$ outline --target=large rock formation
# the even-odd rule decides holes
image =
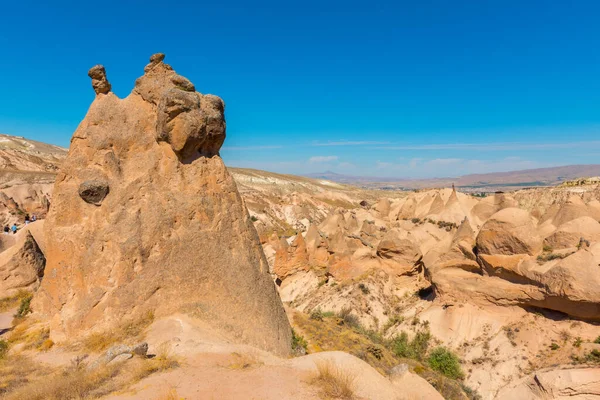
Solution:
[[[151,310],[158,316],[179,312],[185,312],[203,319],[233,339],[284,355],[289,352],[291,332],[282,305],[268,271],[268,266],[256,233],[233,180],[219,156],[219,150],[225,138],[224,102],[216,96],[199,94],[188,80],[176,74],[171,67],[163,62],[164,55],[154,55],[129,97],[120,99],[112,93],[103,68],[96,66],[89,72],[97,96],[73,137],[69,153],[57,177],[52,205],[45,226],[47,266],[46,275],[33,305],[35,313],[51,319],[51,338],[61,341],[91,332],[108,330],[128,319],[133,319]]]

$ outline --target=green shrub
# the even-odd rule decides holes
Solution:
[[[419,360],[423,360],[428,349],[431,336],[428,330],[421,330],[415,334],[415,336],[412,341],[409,341],[407,333],[403,331],[400,335],[392,339],[392,343],[391,347],[396,356],[401,357]]]
[[[600,344],[600,336],[598,336],[594,341],[594,343],[599,344]]]
[[[557,350],[561,347],[558,344],[554,343],[553,342],[550,346],[550,349],[553,350]]]
[[[358,285],[359,289],[364,293],[362,294],[369,294],[370,292],[369,288],[363,283],[361,283]]]
[[[30,306],[32,298],[31,294],[27,295],[29,296],[24,297],[21,301],[18,309],[15,315],[15,318],[22,318],[24,317],[32,311]]]
[[[311,318],[309,319],[321,321],[323,320],[323,313],[320,308],[316,308],[312,310],[309,317]]]
[[[347,325],[358,330],[362,330],[362,325],[361,327],[360,321],[358,317],[352,314],[352,309],[349,307],[345,307],[338,313],[338,317],[342,319],[346,325]]]
[[[582,341],[581,337],[577,337],[574,342],[573,345],[575,347],[579,348],[581,345],[583,341]]]
[[[597,364],[600,363],[600,350],[596,349],[593,350],[585,356],[585,360],[588,362]]]
[[[306,354],[307,350],[308,343],[307,342],[303,337],[299,335],[292,328],[292,337],[291,344],[292,350],[294,353],[301,354]]]
[[[447,377],[453,379],[459,379],[463,377],[463,374],[460,366],[460,362],[457,356],[449,350],[443,347],[438,347],[432,351],[428,358],[428,364],[432,369],[441,373]]]
[[[469,399],[470,400],[481,400],[482,398],[480,394],[475,390],[466,385],[461,383],[460,385],[462,389],[466,395]]]

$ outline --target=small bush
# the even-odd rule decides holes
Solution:
[[[364,293],[362,294],[369,294],[370,292],[369,288],[363,283],[361,283],[358,285],[359,289]]]
[[[394,315],[387,321],[383,327],[383,333],[385,334],[388,330],[394,326],[403,322],[404,318],[403,316],[399,315]]]
[[[304,338],[296,333],[294,329],[292,329],[292,334],[291,347],[293,352],[297,354],[306,354],[307,350],[308,343],[307,342]]]
[[[22,300],[28,297],[31,297],[31,293],[30,293],[21,289],[18,293],[13,296],[0,299],[0,312],[8,311],[13,308],[18,306]]]
[[[358,317],[352,314],[352,309],[348,307],[344,307],[338,314],[338,317],[342,319],[346,325],[356,329],[361,329],[360,319],[359,321]]]
[[[598,336],[594,341],[594,343],[599,344],[600,344],[600,336]]]
[[[400,335],[392,339],[391,347],[396,356],[405,358],[409,358],[417,360],[423,360],[429,347],[429,343],[431,339],[431,335],[428,330],[421,330],[415,334],[415,336],[412,341],[409,341],[407,333],[403,331]]]
[[[18,309],[14,317],[17,318],[23,318],[27,315],[32,311],[30,306],[32,298],[32,294],[28,294],[26,297],[22,298]]]
[[[476,391],[478,390],[473,389],[466,385],[461,383],[460,385],[462,389],[469,399],[470,400],[480,400],[482,399],[481,395]]]
[[[573,343],[573,346],[579,348],[581,345],[583,341],[582,341],[581,337],[577,337]]]
[[[258,218],[256,216],[252,215],[251,217],[250,215],[250,219],[253,223],[254,222],[258,221]]]
[[[377,360],[381,360],[383,357],[383,351],[380,347],[372,345],[371,345],[367,347],[367,352],[368,352],[374,356]]]
[[[557,343],[553,343],[550,345],[550,349],[554,351],[559,349],[560,347]]]
[[[600,350],[596,349],[593,350],[585,356],[586,361],[588,362],[597,364],[600,363]]]
[[[313,320],[322,321],[323,319],[323,314],[320,308],[316,308],[312,310],[309,317]]]
[[[341,370],[330,362],[317,362],[318,374],[312,382],[319,385],[325,398],[341,399],[350,400],[355,398],[354,391],[354,377],[345,371]]]
[[[447,377],[453,379],[459,379],[463,377],[463,375],[458,357],[454,353],[443,347],[438,347],[432,351],[428,359],[428,364],[432,369],[441,373]]]

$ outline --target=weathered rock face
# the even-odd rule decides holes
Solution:
[[[542,241],[537,232],[534,221],[527,211],[515,208],[506,208],[493,215],[482,227],[477,237],[477,246],[480,252],[486,254],[502,254],[506,255],[517,254],[525,254],[534,255],[542,249]]]
[[[47,266],[46,275],[33,305],[34,312],[51,319],[51,336],[56,341],[94,331],[107,330],[123,321],[151,310],[158,316],[178,312],[186,312],[204,319],[214,327],[234,339],[284,355],[288,353],[291,333],[281,302],[268,273],[268,266],[256,233],[234,183],[217,152],[225,138],[224,104],[218,97],[195,92],[192,84],[163,63],[164,55],[154,55],[129,97],[120,100],[111,92],[99,91],[86,116],[73,136],[69,153],[56,180],[53,202],[45,226]],[[103,80],[95,74],[93,80]]]
[[[0,254],[0,299],[15,295],[20,290],[25,290],[32,291],[38,288],[40,281],[44,274],[44,269],[46,262],[44,255],[32,235],[28,232],[23,232],[13,245],[5,251]]]
[[[573,399],[577,398],[586,399],[592,399],[600,397],[600,368],[573,368],[571,369],[561,369],[537,372],[505,387],[498,393],[496,398],[509,400],[516,399],[528,400],[547,399]]]

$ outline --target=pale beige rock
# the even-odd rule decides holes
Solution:
[[[419,267],[419,263],[423,257],[419,248],[410,240],[401,238],[397,231],[391,230],[382,239],[377,248],[377,256],[388,262],[388,266],[390,266],[394,273],[401,275],[409,273],[413,273],[417,271]]]
[[[600,397],[600,368],[573,368],[569,369],[561,369],[541,371],[535,373],[507,386],[499,391],[496,397],[497,400],[511,400],[515,399],[524,400],[536,400],[553,399],[562,400],[571,399],[592,400]]]
[[[12,296],[22,290],[31,291],[35,291],[38,287],[43,276],[46,263],[45,257],[34,238],[28,231],[23,232],[19,232],[16,243],[0,254],[0,299]]]
[[[485,254],[526,254],[533,255],[542,250],[542,240],[537,233],[535,221],[526,210],[514,208],[506,208],[492,215],[485,223],[480,230],[476,240],[479,252]]]
[[[134,319],[151,310],[158,316],[182,311],[206,320],[233,339],[284,355],[289,353],[291,332],[255,230],[234,183],[217,152],[225,137],[223,102],[217,97],[179,89],[172,81],[178,75],[158,57],[154,57],[145,75],[137,80],[135,89],[126,99],[120,99],[111,93],[97,97],[73,136],[69,153],[56,180],[52,205],[45,226],[47,266],[44,280],[32,306],[38,317],[50,320],[51,338],[56,341],[79,337],[91,332],[108,330],[128,319]],[[87,203],[77,192],[84,181],[101,181],[107,184],[108,192],[99,205]]]
[[[555,232],[554,232],[544,240],[544,244],[555,250],[576,247],[581,238],[596,242],[600,240],[600,224],[594,219],[588,216],[584,216],[568,221],[557,228]]]

